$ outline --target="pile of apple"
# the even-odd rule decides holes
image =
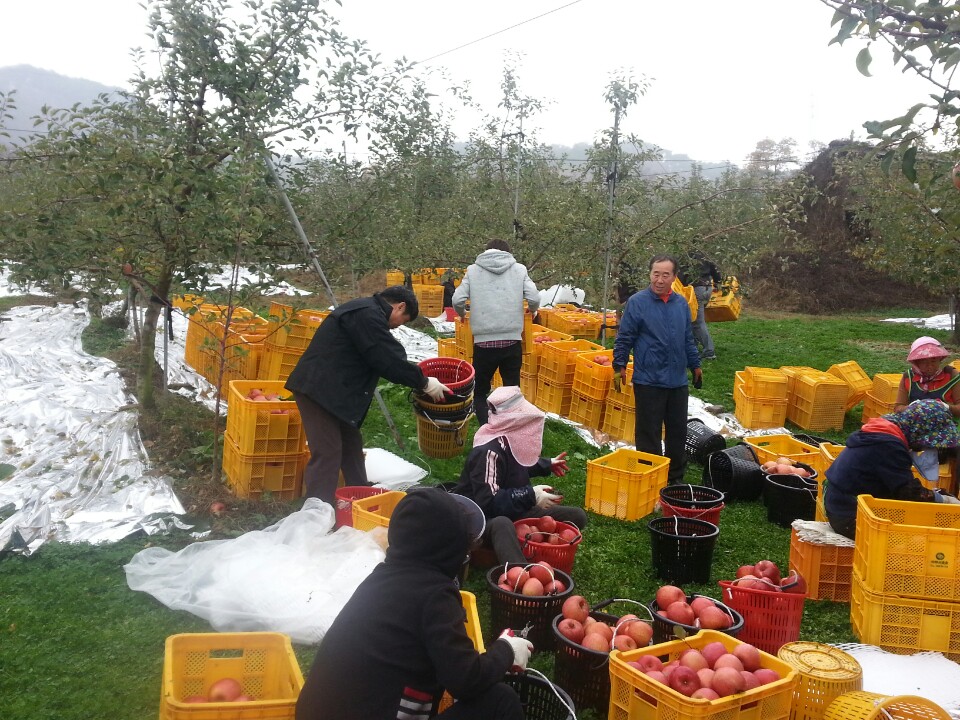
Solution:
[[[538,518],[529,518],[515,524],[518,539],[521,544],[525,541],[545,543],[553,545],[572,544],[580,538],[580,533],[570,527],[560,527],[555,518],[548,515]]]
[[[590,616],[590,607],[584,596],[572,595],[564,603],[561,609],[562,618],[557,624],[557,630],[569,641],[588,650],[601,653],[608,653],[613,649],[624,651],[632,650],[649,645],[653,635],[652,625],[633,614],[626,614],[619,618],[613,626]]]
[[[795,460],[785,457],[780,457],[775,460],[767,461],[761,465],[762,471],[766,474],[791,474],[803,477],[811,477],[812,473],[805,468],[797,464]]]
[[[782,576],[779,568],[773,561],[764,559],[759,561],[753,565],[741,565],[736,572],[736,578],[733,582],[737,587],[758,590],[793,593],[806,595],[807,585],[803,577],[793,569],[786,576]]]
[[[183,702],[188,703],[229,702],[249,702],[256,699],[244,693],[240,682],[233,678],[227,677],[218,680],[211,685],[206,696],[201,695],[191,696],[184,699]]]
[[[567,588],[563,580],[555,576],[555,572],[551,565],[544,560],[524,566],[518,565],[511,567],[498,577],[498,588],[512,593],[535,597],[562,594]]]
[[[285,400],[278,394],[264,394],[263,390],[258,388],[252,388],[245,397],[248,399],[256,402],[273,401],[280,401]]]
[[[656,655],[643,655],[639,659],[626,663],[651,679],[669,687],[681,694],[695,699],[714,700],[744,692],[782,679],[776,670],[761,667],[761,653],[755,646],[740,642],[731,653],[722,642],[715,641],[704,645],[702,649],[691,648],[684,650],[677,658],[664,665]]]
[[[599,354],[591,358],[595,364],[606,366],[611,366],[612,362],[611,358],[605,355],[599,355]]]
[[[657,590],[655,597],[655,605],[653,609],[657,615],[669,622],[686,626],[723,631],[731,627],[734,622],[734,617],[723,609],[717,601],[705,596],[698,596],[688,603],[686,594],[681,588],[671,585],[664,585]]]

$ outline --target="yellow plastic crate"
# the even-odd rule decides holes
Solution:
[[[632,444],[635,442],[635,424],[636,414],[634,406],[628,406],[619,402],[608,399],[604,412],[601,425],[601,431],[608,434],[611,438]]]
[[[693,286],[689,285],[683,285],[679,278],[675,278],[672,285],[672,291],[684,298],[687,302],[690,309],[691,317],[691,321],[695,321],[698,313],[698,301]]]
[[[538,361],[542,353],[543,348],[546,343],[557,341],[570,341],[574,339],[572,335],[555,330],[546,329],[542,330],[533,330],[533,340],[530,353]]]
[[[590,429],[600,429],[602,426],[602,422],[605,406],[603,401],[578,393],[574,387],[571,396],[570,408],[567,417],[572,421],[577,422]]]
[[[266,454],[249,455],[240,453],[236,444],[230,437],[224,436],[223,449],[223,469],[227,482],[237,497],[257,500],[262,499],[265,492],[271,493],[274,499],[283,500],[295,499],[302,496],[303,471],[309,458],[309,451],[301,451],[297,453],[270,455]]]
[[[816,600],[829,600],[849,603],[853,573],[854,547],[810,543],[801,540],[795,528],[791,533],[789,567],[801,575],[807,582],[807,597]]]
[[[908,695],[890,696],[864,691],[852,691],[839,696],[825,709],[821,720],[950,720],[951,716],[942,708],[931,701],[917,696]]]
[[[275,332],[268,340],[273,345],[289,349],[305,350],[309,345],[316,331],[330,313],[326,310],[303,309],[295,312],[288,322],[278,325]]]
[[[787,419],[804,429],[819,431],[831,429],[843,429],[849,388],[846,382],[828,373],[805,373],[796,378],[792,393],[788,396]]]
[[[480,653],[484,653],[485,649],[477,607],[476,596],[471,592],[460,590],[461,600],[466,615],[465,626],[467,634],[473,643],[476,650]],[[446,710],[453,704],[453,700],[449,693],[444,692],[438,704],[437,710],[438,714]]]
[[[950,504],[886,500],[860,494],[857,501],[856,537],[853,567],[869,592],[950,602],[960,602],[960,506]]]
[[[366,531],[379,527],[388,527],[390,518],[396,506],[407,493],[400,491],[388,491],[378,495],[354,500],[352,504],[353,528]]]
[[[621,448],[607,455],[588,461],[587,467],[585,508],[597,513],[629,521],[636,520],[652,512],[655,504],[659,499],[659,490],[666,486],[670,460],[666,458],[629,449]]]
[[[280,347],[273,344],[268,339],[265,343],[258,370],[258,379],[285,382],[299,361],[305,351],[301,348],[292,348]]]
[[[561,311],[553,313],[552,328],[560,332],[570,334],[573,338],[594,339],[598,337],[602,323],[602,317],[600,313],[581,311]]]
[[[214,304],[201,304],[187,309],[187,315],[189,322],[185,342],[185,362],[192,367],[199,371],[201,367],[201,354],[203,350],[212,350],[216,342],[217,334],[214,324],[223,322],[228,312],[228,307]],[[231,315],[231,327],[236,322],[253,316],[252,312],[246,308],[234,307]]]
[[[845,449],[846,445],[839,445],[831,443],[820,443],[818,447],[819,451],[819,458],[814,466],[818,473],[818,482],[822,485],[823,479],[827,470],[839,454]]]
[[[551,412],[564,417],[568,416],[572,397],[572,384],[560,384],[551,379],[542,377],[538,374],[535,405],[545,412]]]
[[[793,698],[799,675],[793,667],[774,656],[760,651],[760,667],[777,671],[781,679],[744,692],[710,701],[692,699],[655,680],[628,664],[645,655],[655,655],[666,662],[675,660],[688,648],[701,649],[711,642],[720,642],[731,652],[742,643],[729,635],[717,631],[703,630],[692,636],[626,652],[612,651],[609,659],[611,688],[608,720],[788,720],[791,716]]]
[[[868,391],[877,402],[893,405],[896,401],[903,375],[892,373],[879,373],[874,376],[872,383],[872,387]]]
[[[595,354],[602,353],[605,349],[602,345],[583,339],[576,339],[568,341],[560,341],[544,343],[541,352],[538,371],[541,379],[549,379],[558,384],[569,385],[573,384],[577,356],[581,353],[591,352]]]
[[[778,369],[787,377],[787,397],[790,397],[794,391],[795,382],[798,377],[807,374],[812,374],[816,375],[823,372],[814,368],[807,366],[782,366]]]
[[[816,500],[815,515],[815,521],[820,522],[828,522],[825,510],[822,487],[822,485],[818,485],[818,495]]]
[[[399,270],[390,270],[385,272],[385,283],[387,287],[403,285],[405,280],[405,275],[403,271]]]
[[[418,284],[414,283],[412,288],[420,306],[419,311],[421,316],[428,317],[436,317],[441,314],[443,307],[443,299],[444,289],[442,285],[436,284]]]
[[[454,323],[456,344],[461,358],[471,360],[473,351],[473,337],[469,323],[469,311],[463,319],[459,315],[455,318]]]
[[[956,490],[954,486],[955,472],[955,458],[951,457],[948,462],[939,464],[938,477],[936,481],[930,481],[923,477],[915,467],[912,467],[913,476],[925,487],[932,490],[940,489],[950,494],[954,494]]]
[[[221,395],[227,395],[230,382],[234,380],[256,380],[264,350],[264,335],[250,335],[230,332],[228,335],[222,357],[217,346],[216,351],[202,350],[199,373],[210,382],[215,385],[219,384]]]
[[[784,400],[788,398],[787,377],[780,369],[746,366],[742,372],[742,388],[747,396],[756,399],[765,399]]]
[[[610,383],[610,388],[607,396],[607,400],[629,408],[635,408],[635,395],[632,381],[633,373],[633,362],[629,361],[624,369],[621,380],[621,388],[619,392],[614,388],[612,376]],[[633,434],[631,430],[631,439]]]
[[[848,385],[848,397],[846,403],[846,410],[850,410],[862,400],[866,393],[872,386],[873,382],[856,361],[851,360],[843,363],[836,364],[828,368],[827,372],[836,376],[843,380]]]
[[[186,310],[190,308],[197,307],[205,303],[203,296],[187,293],[175,296],[174,296],[171,301],[174,307],[180,310]]]
[[[526,308],[526,301],[524,301],[523,326],[521,337],[522,354],[526,356],[533,352],[534,339],[535,333],[534,329],[533,316]],[[536,325],[537,329],[542,326]]]
[[[438,357],[458,357],[456,342],[456,338],[440,338],[438,341]]]
[[[603,350],[596,352],[591,352],[578,354],[575,359],[573,381],[573,392],[601,402],[605,400],[611,389],[614,372],[611,364],[603,364],[595,362],[595,358],[602,356],[612,363],[613,350]]]
[[[531,373],[521,369],[520,376],[520,386],[522,394],[527,401],[535,404],[537,388],[537,376],[536,372]]]
[[[823,720],[825,710],[837,697],[847,693],[862,690],[863,670],[855,658],[836,647],[811,641],[795,641],[784,644],[777,653],[778,658],[795,668],[798,673],[798,681],[795,690],[791,720]]]
[[[305,437],[299,410],[290,392],[284,389],[282,381],[245,380],[231,382],[227,398],[228,408],[225,435],[237,445],[239,454],[248,455],[279,455],[301,453],[305,448]],[[248,396],[253,388],[259,389],[266,395],[276,394],[287,400],[257,401],[251,400]]]
[[[867,392],[864,399],[861,418],[863,423],[870,419],[894,412],[895,401],[883,402],[876,398],[871,392]]]
[[[161,689],[160,720],[217,720],[228,717],[232,720],[294,720],[296,703],[304,681],[288,635],[271,632],[238,632],[234,633],[201,633],[172,635],[166,638]],[[229,677],[240,681],[244,693],[255,699],[249,702],[213,703],[187,703],[183,701],[192,696],[206,696],[210,686],[218,680]]]
[[[787,403],[786,399],[780,400],[748,397],[741,386],[735,392],[735,415],[737,419],[745,428],[752,429],[774,428],[783,426],[786,419]]]
[[[705,309],[705,317],[706,321],[712,323],[717,322],[736,321],[741,313],[742,306],[740,298],[732,293],[722,294],[722,291],[714,291]]]
[[[851,623],[854,634],[864,643],[874,645],[896,654],[912,654],[922,651],[937,651],[956,661],[960,661],[960,603],[919,599],[874,593],[867,589],[855,567],[851,593]]]
[[[781,434],[749,437],[744,438],[744,442],[753,448],[760,464],[782,457],[801,462],[812,466],[815,460],[819,455],[819,448],[800,441],[790,435]]]

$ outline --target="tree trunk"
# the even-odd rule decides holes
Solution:
[[[949,310],[952,329],[952,336],[951,341],[955,344],[960,344],[960,325],[958,325],[958,310],[960,310],[960,289],[954,288],[950,294]]]
[[[172,272],[164,269],[155,287],[156,295],[149,298],[144,298],[145,302],[144,318],[141,337],[138,374],[138,385],[139,405],[145,410],[149,411],[156,408],[156,400],[154,391],[155,377],[158,366],[155,359],[156,333],[159,317],[165,305],[172,279]]]

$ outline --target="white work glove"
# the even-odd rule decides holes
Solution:
[[[553,493],[553,487],[548,485],[537,485],[533,487],[535,494],[536,502],[536,506],[541,509],[547,509],[561,502],[562,496]]]
[[[420,391],[430,397],[435,403],[443,402],[445,397],[445,393],[451,393],[450,389],[441,383],[435,377],[428,377],[426,386]]]
[[[948,504],[960,504],[960,499],[957,498],[950,495],[940,493],[939,496],[941,502]]]
[[[499,638],[508,642],[513,650],[514,657],[513,672],[519,672],[525,670],[533,650],[533,644],[527,639],[506,634],[510,631],[504,631]]]

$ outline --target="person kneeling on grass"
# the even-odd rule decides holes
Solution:
[[[960,503],[955,497],[928,489],[912,474],[914,466],[929,480],[936,480],[939,472],[938,450],[958,447],[960,437],[949,408],[942,400],[917,400],[901,411],[868,420],[861,429],[848,436],[845,448],[827,470],[824,494],[824,506],[828,521],[834,531],[853,539],[856,529],[857,495],[868,494],[880,499],[931,502]]]
[[[437,488],[423,488],[410,491],[397,505],[389,522],[386,558],[356,589],[323,638],[296,705],[296,720],[427,720],[444,688],[457,702],[435,717],[445,720],[522,720],[524,714],[517,692],[501,680],[512,667],[525,668],[533,648],[529,641],[516,637],[500,637],[479,654],[466,632],[464,611],[456,579],[469,550],[482,534],[486,523],[477,505]]]
[[[473,446],[453,492],[470,498],[482,509],[487,519],[486,539],[493,548],[499,562],[526,563],[512,521],[549,515],[557,520],[571,523],[581,530],[587,525],[587,515],[582,508],[560,505],[562,498],[550,485],[531,485],[531,477],[552,475],[561,476],[567,472],[566,451],[551,459],[541,457],[545,413],[526,400],[517,386],[503,386],[493,391],[487,398],[489,412],[488,421],[475,432]]]

